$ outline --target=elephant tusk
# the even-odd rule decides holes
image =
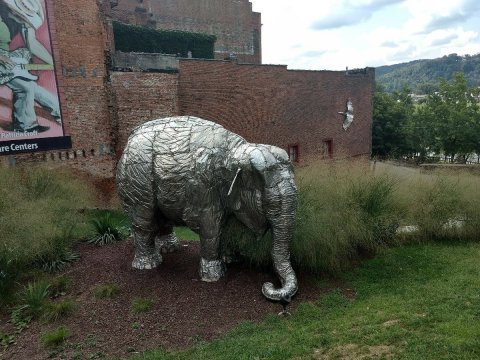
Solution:
[[[230,195],[233,189],[233,186],[236,180],[238,175],[241,170],[241,168],[238,168],[237,170],[234,178],[229,189],[227,196],[231,196]]]

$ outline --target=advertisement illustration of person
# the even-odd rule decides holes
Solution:
[[[44,22],[45,18],[42,6],[38,0],[0,0],[0,84],[8,87],[13,92],[12,105],[12,126],[11,131],[29,133],[41,133],[47,131],[50,127],[39,124],[35,110],[35,102],[49,112],[57,123],[61,125],[61,118],[58,97],[53,94],[43,87],[37,84],[38,76],[32,74],[27,70],[53,70],[53,59],[51,54],[37,38],[36,31]],[[23,44],[12,50],[11,42],[17,34],[20,34]],[[44,63],[42,64],[31,64],[32,55]]]

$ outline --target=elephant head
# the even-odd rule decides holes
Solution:
[[[281,280],[281,288],[277,289],[270,283],[265,283],[262,289],[263,295],[270,299],[278,301],[292,296],[296,293],[298,286],[297,278],[290,262],[289,245],[294,231],[297,197],[297,190],[295,185],[293,168],[285,151],[274,146],[253,144],[246,143],[239,146],[233,153],[232,166],[238,166],[229,193],[229,200],[230,206],[236,217],[255,233],[259,239],[269,227],[273,235],[273,246],[271,251],[274,267]]]

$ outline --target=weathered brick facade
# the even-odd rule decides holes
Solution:
[[[212,34],[217,36],[215,47],[215,58],[222,59],[234,53],[240,61],[261,64],[261,14],[252,11],[252,4],[247,0],[238,0],[234,1],[218,0],[118,0],[118,5],[112,9],[112,17],[124,23],[134,24],[162,29],[167,29]]]
[[[181,60],[180,65],[179,96],[179,110],[181,114],[203,117],[220,123],[225,127],[244,136],[248,141],[272,144],[279,146],[287,150],[289,145],[297,145],[302,157],[313,157],[323,153],[325,141],[330,141],[333,146],[333,155],[357,156],[370,154],[370,147],[374,70],[369,69],[355,73],[347,73],[343,71],[290,71],[284,66],[249,65],[215,61]],[[342,128],[343,116],[337,113],[346,111],[347,99],[351,99],[354,107],[354,121],[346,131]]]
[[[358,72],[320,71],[288,71],[286,66],[251,64],[241,64],[231,61],[183,59],[176,62],[178,68],[155,72],[127,71],[123,72],[108,70],[112,40],[108,24],[109,0],[47,0],[47,4],[63,118],[67,135],[71,135],[73,148],[68,150],[0,157],[4,164],[39,162],[48,166],[69,166],[99,177],[108,178],[113,176],[116,161],[132,128],[145,121],[165,116],[180,115],[193,115],[219,122],[228,129],[238,133],[251,142],[273,144],[286,149],[294,145],[301,159],[323,156],[326,149],[333,150],[333,155],[369,156],[371,140],[372,100],[374,80],[373,68]],[[354,108],[354,121],[346,131],[342,127],[343,116],[337,113],[345,111],[348,98],[352,100]]]
[[[114,90],[116,101],[118,127],[116,141],[116,149],[119,155],[122,151],[128,138],[130,131],[135,127],[146,121],[162,117],[173,116],[178,114],[177,96],[178,78],[178,74],[162,73],[126,72],[112,72],[111,77],[111,82]]]

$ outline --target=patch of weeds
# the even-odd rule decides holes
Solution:
[[[61,318],[65,317],[69,315],[73,312],[75,305],[72,300],[65,300],[63,301],[55,302],[51,301],[46,303],[43,310],[42,315],[42,319],[49,321],[56,321]]]
[[[60,250],[47,253],[39,257],[35,262],[36,266],[47,272],[51,273],[56,272],[63,270],[68,267],[74,262],[80,258],[80,254],[73,251],[65,248]]]
[[[12,324],[16,329],[16,334],[17,334],[21,333],[24,329],[28,327],[28,325],[33,318],[33,316],[28,314],[26,305],[22,305],[24,306],[19,306],[13,309],[11,313],[10,321]]]
[[[129,230],[124,221],[112,216],[110,212],[105,212],[107,213],[102,214],[97,218],[95,218],[90,221],[94,229],[94,233],[87,241],[90,243],[100,246],[102,246],[123,240],[129,236]]]
[[[55,298],[58,297],[66,295],[66,294],[71,287],[73,283],[73,279],[67,276],[60,276],[55,278],[50,281],[51,286],[50,287],[50,291],[51,297]]]
[[[98,298],[112,298],[117,295],[120,291],[120,287],[116,284],[115,283],[111,283],[109,284],[105,284],[99,285],[95,288],[94,293],[95,297]]]
[[[146,312],[150,310],[153,304],[154,303],[152,299],[148,298],[134,298],[132,302],[132,312],[137,314]]]
[[[7,347],[13,343],[14,343],[15,336],[13,335],[8,334],[2,331],[0,331],[0,346],[3,347]]]
[[[131,325],[133,330],[137,330],[141,328],[142,324],[141,326],[141,323],[137,322],[135,322]]]
[[[96,346],[97,344],[97,340],[95,334],[87,334],[84,341],[86,346],[91,348]]]
[[[43,333],[41,338],[42,342],[45,346],[52,347],[57,347],[64,343],[67,338],[71,336],[71,333],[69,329],[64,326],[61,326],[56,329]]]

